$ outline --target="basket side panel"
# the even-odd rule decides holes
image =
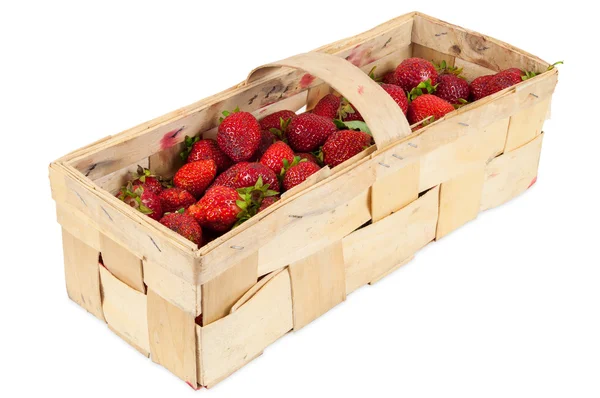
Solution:
[[[338,304],[344,301],[346,297],[345,280],[345,271],[342,244],[340,240],[308,257],[290,264],[289,268],[292,290],[294,325],[294,330],[298,330],[318,317],[325,313]]]
[[[169,270],[154,262],[146,259],[143,263],[143,272],[144,282],[147,287],[176,307],[193,317],[197,317],[201,312],[201,288],[175,275]]]
[[[527,144],[511,152],[509,152],[496,158],[487,165],[485,171],[485,180],[481,203],[481,210],[489,209],[500,205],[508,201],[522,193],[532,186],[537,180],[537,173],[542,143],[543,133]]]
[[[62,233],[66,284],[69,298],[70,298],[102,321],[105,319],[103,314],[100,284],[100,277],[98,269],[98,264],[99,252],[69,233],[64,228]]]
[[[347,294],[368,283],[377,280],[382,275],[409,259],[420,249],[435,238],[436,225],[438,217],[439,188],[435,187],[405,207],[377,222],[359,229],[345,237],[342,242],[346,276],[346,290]]]
[[[415,161],[405,167],[377,179],[372,186],[371,191],[371,210],[372,220],[374,223],[380,220],[405,206],[418,198],[419,190],[419,162]]]
[[[194,317],[183,311],[155,293],[152,289],[148,289],[147,295],[148,323],[151,358],[155,362],[165,367],[178,377],[194,386],[197,386],[196,333],[196,326]]]
[[[102,306],[105,318],[109,328],[120,336],[144,355],[148,357],[150,354],[147,311],[147,299],[146,295],[132,288],[118,279],[107,269],[99,264],[99,269],[103,295],[103,301]]]
[[[101,233],[101,251],[104,266],[109,270],[111,274],[132,288],[142,293],[145,293],[145,287],[143,279],[142,260],[134,255],[128,250],[111,239]]]
[[[528,108],[522,110],[510,118],[510,122],[508,130],[508,134],[505,147],[505,152],[511,151],[531,141],[542,132],[544,122],[549,116],[551,96],[548,97]],[[532,95],[538,95],[534,93]]]

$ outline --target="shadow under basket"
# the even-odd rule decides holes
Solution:
[[[76,151],[52,163],[49,170],[58,219],[62,227],[66,283],[69,298],[106,323],[108,327],[144,355],[163,366],[195,388],[214,385],[262,353],[266,347],[290,331],[297,330],[345,300],[347,294],[364,285],[375,282],[411,260],[419,249],[474,219],[479,212],[500,205],[527,190],[535,182],[543,137],[542,124],[548,116],[558,74],[547,62],[498,40],[413,12],[385,23],[367,32],[254,70],[245,82],[206,99]],[[372,131],[375,145],[333,169],[326,167],[282,196],[281,200],[235,229],[200,248],[118,200],[114,195],[138,164],[147,167],[158,174],[170,176],[177,170],[185,136],[215,137],[221,112],[238,106],[259,118],[282,109],[310,109],[325,95],[335,91],[345,96],[360,112]],[[366,73],[374,67],[381,76],[412,55],[462,68],[467,80],[511,67],[538,72],[538,76],[458,109],[413,133],[400,109]]]

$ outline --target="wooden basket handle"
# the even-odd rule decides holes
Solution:
[[[382,149],[390,144],[411,134],[411,129],[401,109],[396,103],[382,88],[360,69],[344,59],[330,54],[315,52],[310,52],[297,55],[286,59],[261,66],[253,70],[246,79],[247,84],[271,74],[274,68],[287,67],[302,70],[324,81],[350,101],[361,114],[370,129],[378,149]]]

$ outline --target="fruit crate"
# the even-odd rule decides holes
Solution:
[[[378,280],[410,261],[418,250],[477,217],[478,212],[498,206],[520,194],[535,183],[543,135],[541,126],[547,117],[558,74],[547,62],[505,43],[419,13],[406,14],[362,34],[254,70],[244,82],[225,91],[114,136],[110,136],[55,161],[49,168],[58,221],[62,227],[66,284],[69,297],[98,318],[132,346],[194,387],[212,386],[261,354],[268,345],[291,331],[298,330],[342,301],[355,289]],[[335,90],[351,101],[364,116],[376,144],[334,168],[324,167],[301,184],[282,195],[281,200],[238,227],[200,248],[116,198],[115,194],[139,164],[168,177],[180,167],[178,153],[183,149],[185,136],[215,137],[221,111],[237,107],[261,117],[282,109],[312,109],[320,98]],[[367,74],[375,65],[380,76],[412,56],[460,67],[468,80],[511,67],[538,72],[537,76],[460,108],[413,132],[401,110]]]

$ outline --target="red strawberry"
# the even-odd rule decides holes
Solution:
[[[381,86],[392,98],[399,106],[402,110],[405,116],[408,108],[408,100],[405,91],[399,86],[391,84],[387,84],[383,83]]]
[[[277,136],[272,132],[268,130],[261,130],[261,141],[259,147],[257,151],[253,157],[257,160],[262,156],[271,145],[278,141]]]
[[[213,160],[201,160],[196,162],[188,163],[183,166],[178,170],[173,179],[174,186],[184,189],[188,191],[197,198],[201,196],[213,180],[215,177],[217,169],[216,164]]]
[[[500,74],[509,74],[514,76],[522,80],[522,76],[526,75],[525,74],[521,69],[517,68],[510,68],[501,71],[497,73]]]
[[[307,161],[312,162],[320,166],[321,164],[320,160],[313,154],[311,153],[296,153],[295,156],[301,158],[299,159],[304,159]]]
[[[307,179],[311,175],[319,171],[320,167],[314,163],[306,161],[303,161],[292,167],[287,170],[284,176],[283,183],[284,189],[288,190],[301,183]]]
[[[411,125],[433,116],[433,120],[429,119],[426,123],[427,124],[439,119],[448,113],[454,110],[454,107],[448,102],[431,94],[425,94],[418,97],[410,103],[407,114],[407,119]]]
[[[410,92],[414,88],[421,82],[428,80],[431,80],[431,85],[436,85],[438,74],[434,65],[429,61],[419,58],[410,58],[405,60],[398,66],[394,72],[394,76],[398,85],[402,87],[406,92]]]
[[[290,110],[281,110],[266,116],[260,120],[260,126],[262,130],[281,129],[282,121],[284,122],[296,116],[296,113]]]
[[[221,172],[231,166],[232,161],[219,147],[217,143],[214,139],[204,139],[200,140],[199,137],[186,137],[185,141],[187,148],[180,154],[183,159],[189,163],[201,160],[211,160],[215,161],[217,167],[217,171]]]
[[[469,98],[470,89],[467,81],[453,74],[443,74],[438,77],[438,83],[437,88],[434,94],[435,95],[447,101],[452,104],[464,104]]]
[[[266,197],[263,199],[261,204],[257,211],[257,213],[261,212],[262,211],[268,207],[273,204],[281,198],[278,196],[268,196],[270,197]]]
[[[484,97],[486,92],[486,87],[487,85],[494,75],[483,75],[485,76],[480,76],[473,80],[470,85],[470,90],[471,100],[474,101],[478,100]]]
[[[165,215],[160,219],[160,223],[189,240],[200,246],[202,243],[202,229],[196,220],[188,214],[176,212],[174,213],[169,213]]]
[[[326,94],[316,105],[312,111],[313,114],[329,118],[330,119],[336,119],[340,106],[341,102],[340,98],[333,94]]]
[[[513,72],[506,72],[508,73],[499,72],[490,79],[486,85],[484,93],[484,97],[491,95],[504,89],[512,86],[522,82],[521,76],[517,75]]]
[[[148,169],[138,166],[137,173],[134,178],[135,178],[132,182],[133,185],[139,185],[143,184],[154,193],[158,195],[162,192],[163,186],[160,178],[152,174]]]
[[[204,196],[195,204],[189,207],[185,212],[191,216],[204,228],[208,228],[220,232],[224,232],[230,229],[238,220],[238,215],[242,210],[236,202],[241,199],[239,193],[233,188],[222,186],[214,186],[208,190]]]
[[[260,124],[253,115],[247,112],[234,112],[232,113],[224,112],[225,117],[222,121],[218,128],[217,139],[218,144],[222,151],[230,157],[233,161],[238,162],[250,159],[259,147],[261,139],[261,131]]]
[[[252,163],[247,163],[244,167],[240,167],[237,174],[233,179],[230,186],[234,188],[242,188],[251,187],[255,185],[260,178],[264,183],[269,185],[269,188],[275,191],[280,191],[279,182],[275,173],[268,167],[261,163],[254,162]]]
[[[209,188],[218,185],[234,187],[234,182],[237,176],[240,171],[248,166],[249,162],[241,162],[235,164],[225,171],[216,177],[213,183]]]
[[[164,212],[174,212],[182,208],[186,208],[195,203],[197,201],[192,194],[185,190],[177,187],[173,187],[165,190],[159,195]]]
[[[134,185],[130,183],[125,187],[123,187],[117,195],[118,198],[137,210],[150,217],[158,221],[164,215],[159,196],[155,194],[145,185]]]
[[[384,75],[382,81],[386,84],[390,84],[399,85],[397,80],[395,77],[395,71],[391,71]]]
[[[371,146],[371,136],[368,134],[360,131],[348,130],[342,130],[336,132],[331,135],[323,146],[323,155],[324,163],[331,167],[335,167],[350,158],[361,152],[367,147]]]
[[[283,160],[286,159],[288,163],[293,162],[295,156],[294,152],[287,144],[282,141],[278,141],[270,146],[260,159],[260,163],[268,167],[272,170],[277,174],[279,174],[284,166]]]
[[[332,120],[325,117],[309,113],[304,113],[292,119],[288,127],[287,136],[290,147],[297,151],[308,152],[315,150],[324,143],[328,136],[337,130],[336,124]]]

